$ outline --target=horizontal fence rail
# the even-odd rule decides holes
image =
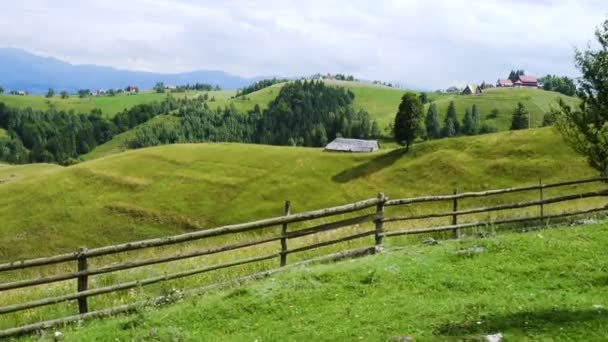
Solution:
[[[459,193],[455,190],[453,194],[390,200],[381,193],[377,197],[345,205],[299,213],[291,213],[291,202],[287,201],[284,208],[284,215],[246,223],[229,225],[167,237],[151,239],[89,249],[83,248],[76,252],[0,264],[0,272],[22,272],[27,269],[71,262],[75,264],[75,271],[17,280],[0,283],[0,293],[42,285],[76,280],[75,292],[11,304],[0,307],[0,315],[12,314],[22,311],[73,301],[78,303],[78,314],[0,331],[0,338],[34,331],[70,322],[132,311],[158,301],[157,299],[90,311],[87,298],[133,289],[219,270],[250,264],[265,262],[276,259],[279,267],[236,279],[256,279],[296,265],[303,265],[322,260],[331,260],[373,253],[383,249],[385,238],[421,234],[452,232],[452,238],[458,238],[462,229],[487,226],[534,222],[539,221],[544,224],[549,220],[608,211],[606,206],[546,215],[545,207],[552,204],[591,198],[608,196],[608,189],[605,185],[598,189],[572,194],[565,194],[546,198],[545,189],[593,183],[606,183],[607,178],[593,178],[557,183],[528,186],[484,191]],[[183,270],[131,281],[125,281],[102,287],[89,288],[89,279],[95,276],[222,253],[235,252],[242,253],[245,248],[277,243],[265,253],[260,253],[246,258],[242,256],[232,261],[194,266]],[[128,259],[119,263],[91,268],[89,261],[94,258],[152,248],[183,244],[223,236],[255,231],[272,227],[277,230],[263,230],[262,236],[251,235],[251,239],[209,247],[194,247],[192,251],[157,256],[140,260]],[[460,209],[458,201],[467,198],[478,198],[538,190],[539,199]],[[477,214],[517,209],[539,207],[540,216],[512,217],[472,222],[458,223],[458,217]],[[390,216],[384,211],[388,208],[444,201],[452,201],[452,211],[439,211],[422,214],[398,215]],[[374,236],[374,246],[343,251],[319,257],[307,258],[310,253],[323,254],[319,249],[356,240],[359,245],[366,243],[360,240]],[[401,227],[387,229],[386,223],[400,224],[405,221],[413,221],[446,218],[450,220],[450,225],[430,225],[408,229]],[[287,264],[289,255],[308,251],[302,260]],[[183,293],[196,294],[219,284],[209,284],[200,288],[187,290]],[[309,222],[295,229],[291,224]],[[290,246],[292,241],[300,241],[294,246]],[[337,236],[330,235],[342,230]],[[321,219],[326,222],[312,222]]]

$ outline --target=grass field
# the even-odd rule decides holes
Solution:
[[[441,120],[445,115],[449,102],[454,100],[460,120],[464,117],[465,108],[476,104],[479,109],[482,121],[486,121],[487,115],[496,107],[500,113],[498,118],[487,120],[491,124],[501,130],[508,130],[512,112],[518,102],[522,102],[530,112],[533,127],[539,127],[545,114],[556,101],[558,97],[564,98],[568,103],[574,104],[577,100],[557,93],[536,89],[492,89],[486,90],[484,94],[475,96],[463,96],[456,94],[442,94],[428,93],[429,98],[437,103]],[[96,97],[81,99],[74,97],[64,100],[57,97],[50,100],[42,96],[26,96],[0,95],[0,102],[5,102],[8,106],[23,107],[31,107],[37,109],[46,109],[52,106],[61,110],[73,109],[78,112],[87,112],[95,108],[101,109],[105,116],[110,117],[123,110],[138,104],[161,100],[165,95],[152,92],[143,92],[137,95],[123,95],[112,97]],[[363,83],[340,81],[324,81],[329,85],[349,88],[355,95],[354,107],[358,109],[363,109],[369,112],[378,122],[383,131],[393,120],[403,94],[404,90]],[[245,97],[231,98],[235,95],[234,91],[209,92],[210,97],[215,97],[216,102],[211,102],[209,106],[222,108],[232,104],[239,110],[244,112],[253,109],[257,103],[263,110],[277,96],[283,84],[278,84],[247,95]],[[173,94],[178,97],[199,95],[203,92],[190,92]]]
[[[234,341],[274,341],[279,340],[302,341],[389,341],[408,336],[417,341],[483,341],[485,335],[501,333],[506,341],[601,341],[607,339],[608,315],[608,300],[605,294],[608,283],[608,227],[605,223],[600,225],[545,230],[522,234],[509,234],[491,238],[448,241],[436,246],[417,245],[402,249],[390,249],[383,254],[334,264],[294,269],[259,282],[229,288],[160,308],[144,310],[136,315],[124,316],[83,324],[79,327],[61,328],[65,341],[124,341],[128,340],[191,341],[229,340]],[[41,340],[51,340],[52,332],[47,332]]]
[[[450,101],[454,101],[458,115],[462,120],[466,108],[471,107],[475,104],[478,108],[482,122],[488,122],[500,130],[508,130],[511,123],[512,114],[518,102],[523,103],[526,108],[530,113],[532,127],[541,127],[544,114],[550,110],[551,106],[557,107],[557,98],[563,98],[568,104],[573,105],[578,102],[575,98],[564,96],[558,93],[535,89],[513,88],[498,88],[496,89],[489,89],[480,95],[471,96],[453,95],[443,96],[436,101],[441,120],[444,118]],[[488,114],[495,108],[499,110],[499,116],[495,119],[487,119]]]
[[[135,105],[157,101],[161,101],[168,95],[151,92],[141,92],[136,95],[124,94],[113,96],[101,96],[82,98],[75,96],[71,96],[67,99],[62,99],[57,96],[51,99],[41,96],[36,96],[30,95],[26,96],[6,95],[7,94],[0,95],[0,102],[4,102],[8,106],[20,108],[30,107],[37,110],[46,110],[52,107],[57,109],[66,111],[73,110],[78,113],[88,113],[94,109],[100,109],[106,117],[112,117],[116,114]],[[198,96],[208,92],[210,97],[215,97],[218,102],[223,104],[228,99],[236,93],[233,91],[221,91],[201,92],[191,91],[189,92],[171,94],[177,98],[190,97]]]
[[[416,145],[410,153],[404,154],[399,150],[388,150],[370,154],[335,154],[316,149],[233,144],[196,144],[174,145],[130,151],[97,159],[66,168],[34,165],[10,168],[0,174],[0,216],[3,220],[0,235],[0,261],[73,250],[85,245],[89,247],[181,232],[184,228],[183,222],[190,222],[202,228],[272,216],[281,215],[284,199],[292,200],[294,213],[373,197],[381,190],[391,197],[449,193],[457,185],[461,191],[506,187],[525,184],[536,184],[541,176],[546,181],[582,178],[596,174],[550,128],[526,131],[510,132],[467,138],[441,140]],[[43,172],[32,172],[37,168],[43,168]]]

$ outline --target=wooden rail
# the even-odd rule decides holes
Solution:
[[[576,215],[586,215],[608,210],[606,206],[576,211],[546,215],[546,205],[588,198],[608,196],[608,190],[604,186],[597,190],[545,198],[544,189],[606,181],[605,177],[572,181],[539,185],[475,192],[454,192],[450,195],[429,196],[390,200],[380,192],[377,197],[350,204],[295,214],[291,212],[291,202],[285,202],[283,216],[160,238],[151,239],[90,249],[82,248],[77,252],[0,264],[0,273],[70,262],[75,262],[75,271],[34,278],[0,283],[0,292],[26,288],[76,279],[75,292],[8,305],[0,307],[0,315],[8,314],[71,301],[78,302],[78,315],[46,321],[0,331],[0,337],[7,337],[78,320],[104,316],[135,310],[149,301],[90,311],[88,298],[150,285],[228,268],[271,260],[278,258],[279,270],[323,259],[316,257],[289,264],[288,259],[290,255],[374,236],[373,252],[383,250],[385,238],[407,235],[437,233],[452,231],[452,238],[459,238],[461,230],[474,227],[539,221],[543,223],[553,219]],[[277,242],[276,251],[221,263],[211,264],[143,279],[115,284],[108,286],[91,288],[91,277],[126,270],[239,250]],[[129,260],[122,263],[91,268],[90,259],[99,257],[151,248],[180,244],[226,235],[254,231],[259,230],[264,235],[252,234],[251,240],[227,244],[141,260]],[[539,200],[510,203],[503,203],[492,206],[459,209],[459,200],[538,190]],[[412,215],[386,216],[385,208],[441,201],[452,201],[452,211]],[[517,217],[508,217],[504,219],[459,223],[458,218],[462,216],[490,212],[525,208],[539,206],[539,216]],[[443,217],[450,218],[450,225],[408,229],[387,229],[386,223],[429,219]],[[290,240],[336,232],[346,228],[350,229],[329,239],[327,235],[320,241],[290,248]],[[369,253],[370,247],[327,255],[329,259],[352,256],[363,251]],[[325,222],[311,222],[312,227],[294,229],[293,223],[315,221],[323,218]],[[258,274],[271,274],[276,272],[272,269]],[[372,223],[373,227],[360,227]],[[346,217],[335,218],[338,214]],[[196,289],[185,292],[195,293]],[[214,284],[202,287],[208,288]]]

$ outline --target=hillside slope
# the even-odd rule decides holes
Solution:
[[[123,110],[128,109],[140,104],[149,103],[156,101],[160,102],[168,95],[147,91],[149,92],[141,92],[135,95],[131,94],[122,94],[114,96],[99,96],[83,98],[76,96],[71,96],[67,99],[62,99],[58,96],[49,99],[43,96],[32,95],[22,96],[4,94],[0,94],[0,101],[11,107],[22,108],[30,107],[36,110],[47,110],[51,108],[62,111],[68,111],[72,110],[77,113],[88,113],[95,109],[100,109],[105,117],[111,118]],[[190,91],[183,93],[171,93],[176,98],[193,97],[208,93],[209,97],[213,97],[219,102],[226,101],[236,93],[233,91],[218,91],[204,92]]]
[[[410,246],[404,250],[389,250],[382,254],[337,264],[299,268],[263,281],[211,293],[200,298],[183,300],[163,308],[146,310],[136,315],[124,316],[90,323],[63,331],[66,341],[165,340],[199,341],[204,340],[271,341],[279,340],[302,341],[389,341],[410,335],[415,341],[482,341],[486,335],[501,333],[506,341],[599,341],[605,339],[608,322],[608,300],[605,294],[608,263],[608,226],[603,224],[578,228],[565,228],[525,234],[510,234],[487,239],[468,239],[444,242],[437,246]]]
[[[500,133],[475,137],[440,140],[416,145],[410,153],[404,155],[401,150],[390,150],[367,154],[335,154],[312,148],[297,148],[234,144],[196,144],[174,145],[131,151],[94,160],[66,168],[56,167],[22,175],[16,168],[9,178],[6,173],[0,174],[0,261],[74,250],[83,245],[90,247],[175,233],[196,227],[205,228],[283,214],[283,200],[292,200],[294,213],[374,197],[380,190],[393,198],[404,196],[450,193],[456,185],[463,191],[537,183],[540,176],[546,181],[584,178],[596,174],[550,128],[525,131]]]

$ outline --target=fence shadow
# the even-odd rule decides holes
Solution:
[[[394,164],[398,160],[407,152],[405,148],[399,148],[387,153],[383,154],[367,162],[350,169],[345,170],[333,176],[332,181],[339,183],[346,183],[356,179],[370,175],[375,173]]]
[[[565,325],[599,320],[608,322],[608,310],[604,309],[572,310],[563,309],[559,310],[551,309],[546,310],[532,311],[525,311],[509,314],[490,316],[483,318],[479,321],[467,320],[460,322],[451,322],[440,325],[435,330],[435,335],[453,336],[453,337],[470,335],[475,334],[487,334],[517,330],[525,330],[529,331],[559,329]]]

